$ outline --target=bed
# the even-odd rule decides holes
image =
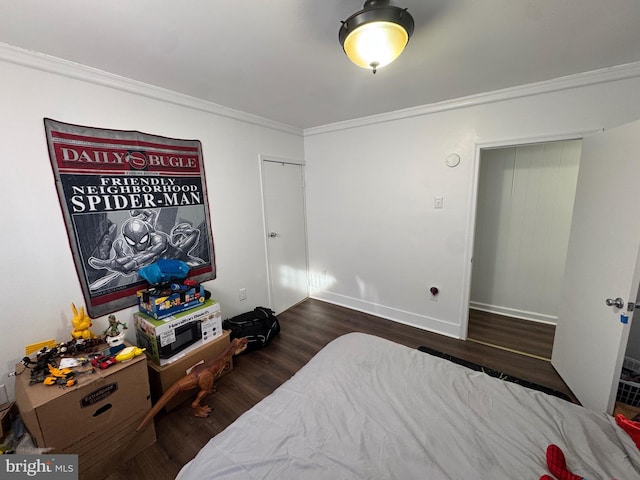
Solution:
[[[592,480],[631,480],[640,478],[640,452],[632,440],[611,416],[593,412],[559,398],[471,370],[435,356],[367,334],[350,333],[331,342],[295,375],[204,446],[194,459],[180,470],[177,480],[206,479],[292,479],[429,479],[490,480],[537,479],[548,472],[544,454],[549,444],[556,444],[564,451],[571,470]]]

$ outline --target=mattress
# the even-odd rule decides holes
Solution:
[[[261,479],[430,479],[490,480],[537,479],[547,472],[545,453],[548,444],[557,444],[565,453],[569,469],[590,479],[640,479],[640,453],[631,439],[608,414],[594,412],[556,397],[496,378],[384,339],[361,333],[350,333],[331,342],[290,379],[207,443],[195,457],[180,470],[177,479]]]

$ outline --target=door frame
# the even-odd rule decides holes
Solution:
[[[269,161],[269,162],[290,164],[300,166],[302,174],[303,204],[304,243],[305,253],[305,264],[307,280],[306,285],[308,298],[309,294],[309,283],[308,279],[309,267],[309,259],[307,227],[306,202],[306,176],[305,168],[306,164],[303,159],[295,159],[265,154],[260,154],[258,157],[260,181],[263,230],[264,235],[263,237],[267,277],[267,288],[269,307],[274,309],[273,274],[270,257],[268,222],[266,208],[266,196],[264,166],[264,162]]]
[[[551,134],[536,135],[483,141],[476,141],[475,143],[472,167],[473,173],[470,200],[468,212],[467,235],[464,257],[463,285],[460,309],[460,327],[459,338],[467,341],[468,333],[472,271],[472,264],[475,239],[475,232],[481,155],[483,150],[498,148],[515,147],[526,145],[567,140],[582,140],[585,136],[603,131],[602,127],[601,129],[583,130]]]

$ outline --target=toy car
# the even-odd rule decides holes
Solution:
[[[102,355],[97,356],[99,357],[94,358],[91,362],[93,366],[101,369],[105,369],[117,362],[114,356]]]

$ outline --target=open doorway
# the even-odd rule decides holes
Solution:
[[[555,326],[557,319],[581,150],[581,140],[573,139],[486,149],[480,150],[472,274],[471,279],[467,339],[548,360],[551,356]]]

